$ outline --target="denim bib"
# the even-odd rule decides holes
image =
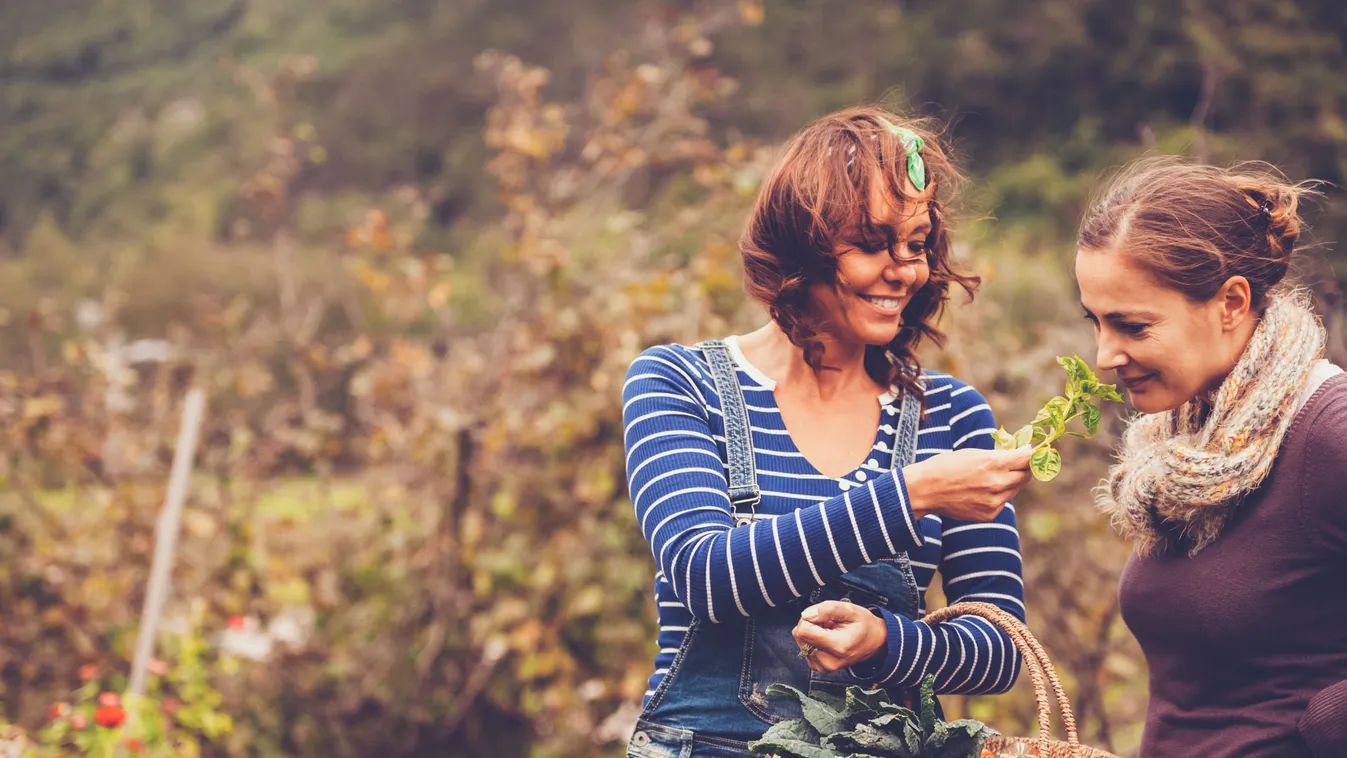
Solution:
[[[801,717],[800,704],[790,699],[766,697],[765,690],[772,683],[788,684],[808,693],[843,694],[847,686],[862,684],[844,670],[823,674],[813,672],[801,657],[791,633],[805,607],[827,599],[844,599],[866,606],[882,606],[895,614],[915,620],[919,613],[919,590],[906,552],[863,565],[796,600],[743,618],[713,624],[694,618],[669,668],[643,710],[627,749],[629,758],[723,758],[748,756],[746,741],[758,739],[771,724]],[[756,513],[760,500],[749,417],[733,360],[724,341],[714,340],[698,344],[708,360],[721,405],[727,456],[725,465],[736,529],[772,517]],[[889,468],[914,463],[921,402],[909,392],[903,396]]]

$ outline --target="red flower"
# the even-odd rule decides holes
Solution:
[[[78,676],[83,681],[90,681],[98,676],[98,667],[92,664],[86,664],[78,668]]]
[[[167,714],[171,715],[175,714],[179,710],[180,704],[175,698],[167,697],[162,700],[161,706],[162,710]]]
[[[244,630],[246,627],[246,618],[242,616],[231,616],[228,620],[227,624],[229,629],[236,630]]]
[[[50,719],[54,720],[68,716],[71,710],[69,704],[64,702],[53,703],[49,708],[48,715]]]
[[[126,721],[126,712],[120,705],[98,707],[95,711],[95,722],[101,726],[111,728],[119,726]]]
[[[123,741],[123,745],[131,752],[139,752],[143,747],[142,741],[136,738],[127,738]]]
[[[98,697],[98,704],[103,707],[114,707],[120,705],[120,699],[117,693],[113,692],[103,692]]]
[[[86,715],[82,712],[75,712],[71,718],[71,726],[77,730],[81,730],[88,726],[88,720]]]

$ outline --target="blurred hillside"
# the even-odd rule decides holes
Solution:
[[[1060,390],[1055,355],[1092,352],[1069,272],[1073,226],[1101,172],[1145,151],[1274,161],[1292,176],[1341,183],[1347,164],[1346,6],[1327,0],[944,2],[681,2],[344,0],[200,2],[13,0],[0,6],[0,556],[0,717],[34,731],[79,681],[79,666],[97,663],[109,689],[123,685],[184,387],[203,386],[210,403],[176,574],[169,637],[199,618],[214,644],[202,667],[233,725],[223,734],[186,724],[210,756],[618,756],[653,657],[652,565],[626,500],[618,395],[627,363],[645,346],[750,330],[763,316],[739,292],[736,237],[777,143],[812,117],[837,107],[880,99],[945,120],[972,180],[957,238],[960,256],[987,282],[978,299],[949,313],[950,349],[925,359],[977,385],[1011,427]],[[1021,498],[1030,621],[1064,671],[1087,741],[1128,756],[1138,743],[1145,669],[1113,603],[1125,548],[1089,506],[1118,427],[1066,450],[1065,474]],[[1328,186],[1303,274],[1319,294],[1343,361],[1342,267],[1331,243],[1347,228],[1342,191]],[[948,703],[1005,731],[1030,733],[1033,709],[1024,686],[1009,696]]]
[[[500,211],[483,171],[487,154],[479,125],[495,97],[472,66],[483,49],[504,49],[550,71],[549,94],[564,102],[580,97],[611,51],[647,55],[653,25],[699,35],[685,20],[701,6],[690,2],[636,2],[617,10],[598,0],[559,0],[550,3],[335,0],[319,3],[237,0],[223,4],[69,0],[53,3],[13,2],[0,9],[0,112],[1,232],[13,253],[46,211],[71,238],[139,230],[147,223],[192,222],[221,240],[266,234],[237,207],[237,187],[259,168],[272,133],[272,98],[263,85],[286,59],[304,58],[304,72],[281,84],[290,124],[306,149],[293,189],[309,208],[303,230],[320,238],[342,219],[336,208],[410,184],[433,196],[428,234],[438,239],[468,221],[491,223]],[[703,109],[712,133],[777,141],[820,112],[884,96],[948,120],[973,174],[990,181],[988,206],[1004,219],[1032,219],[1071,229],[1082,185],[1129,150],[1154,147],[1271,160],[1292,174],[1341,183],[1343,171],[1344,30],[1347,10],[1332,0],[1258,0],[1112,3],[1101,0],[1049,0],[1027,6],[994,0],[860,3],[841,13],[825,2],[782,2],[767,8],[757,1],[739,4],[756,23],[725,30],[694,50],[694,67],[731,76],[741,84],[736,94]]]

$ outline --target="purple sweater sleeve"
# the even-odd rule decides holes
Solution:
[[[1310,747],[1314,758],[1347,758],[1347,679],[1321,691],[1313,698],[1299,722],[1299,729],[1303,738]]]
[[[1347,498],[1340,483],[1347,472],[1347,395],[1338,394],[1327,403],[1315,417],[1303,470],[1302,526],[1305,534],[1319,540],[1321,548],[1330,559],[1347,557]],[[1316,758],[1347,758],[1347,679],[1325,688],[1313,697],[1299,722],[1300,732]]]
[[[1306,454],[1303,466],[1302,528],[1313,539],[1318,539],[1321,547],[1333,556],[1347,556],[1347,499],[1341,483],[1347,475],[1347,394],[1335,393],[1315,415],[1306,447]]]

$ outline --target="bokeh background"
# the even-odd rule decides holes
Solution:
[[[1273,161],[1293,178],[1342,183],[1347,160],[1347,5],[1335,0],[850,0],[631,0],[8,0],[0,5],[0,719],[37,736],[59,708],[124,685],[185,390],[198,385],[209,399],[159,652],[166,723],[205,756],[620,756],[655,653],[651,563],[625,490],[619,394],[626,365],[645,346],[749,331],[764,317],[740,292],[736,241],[755,190],[782,140],[812,117],[874,100],[943,120],[971,180],[963,199],[957,253],[985,282],[979,298],[948,313],[949,349],[924,359],[977,385],[1012,429],[1061,388],[1055,355],[1094,355],[1070,272],[1074,226],[1102,172],[1144,152]],[[1115,410],[1100,437],[1066,447],[1064,475],[1021,496],[1030,620],[1066,676],[1087,743],[1133,755],[1145,705],[1145,664],[1116,612],[1116,577],[1127,550],[1092,507],[1090,490],[1104,471],[1122,416]],[[1331,183],[1311,216],[1315,232],[1299,271],[1326,313],[1334,357],[1347,358],[1336,241],[1347,227],[1347,197]],[[1005,732],[1031,733],[1033,708],[1026,681],[1010,695],[946,703]]]

